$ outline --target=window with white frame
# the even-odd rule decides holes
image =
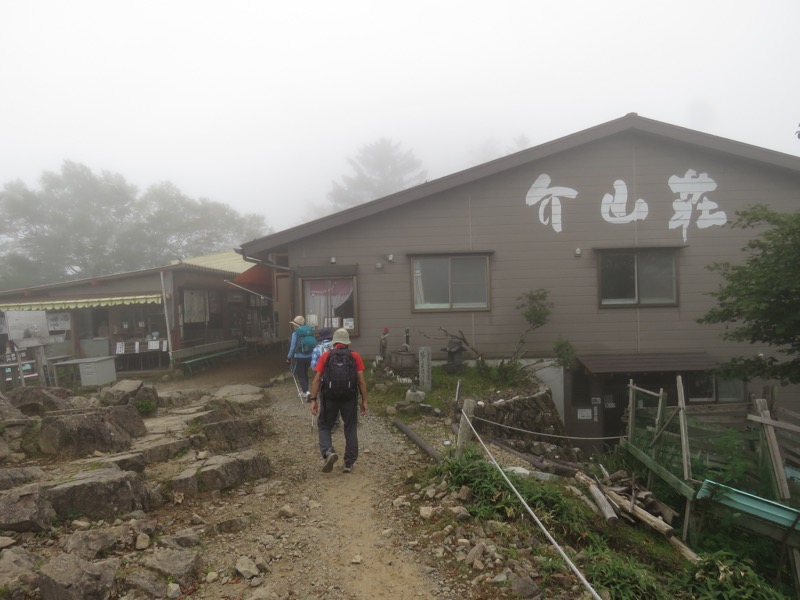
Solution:
[[[603,250],[598,252],[600,304],[604,306],[622,306],[673,305],[677,303],[676,253],[674,247],[665,249],[645,249]]]
[[[413,307],[415,311],[436,310],[484,310],[489,308],[489,255],[435,255],[414,257],[412,261],[413,297]]]

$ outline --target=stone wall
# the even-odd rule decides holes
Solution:
[[[551,457],[572,458],[572,448],[566,436],[566,430],[552,399],[549,388],[541,387],[528,393],[498,393],[495,397],[476,400],[473,422],[475,429],[485,441],[495,439],[520,452]],[[456,408],[455,422],[459,422],[463,404],[461,401]]]

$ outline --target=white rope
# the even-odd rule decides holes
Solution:
[[[554,438],[572,440],[609,440],[624,439],[628,437],[626,436],[592,437],[564,436],[555,434],[550,434],[526,430],[503,424],[487,420],[480,417],[473,416],[473,420],[481,421],[489,424],[519,432]]]
[[[504,480],[526,509],[537,525],[562,557],[587,590],[591,593],[592,597],[596,600],[602,600],[582,574],[551,535],[529,506],[526,501],[510,481],[505,472],[497,462],[474,428],[469,418],[462,409],[462,414],[473,433]]]

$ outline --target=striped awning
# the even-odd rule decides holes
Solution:
[[[113,306],[148,304],[161,304],[162,300],[161,294],[148,294],[144,295],[137,295],[73,299],[52,299],[22,302],[0,303],[0,311],[34,311],[61,310]]]

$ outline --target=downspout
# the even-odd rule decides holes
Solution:
[[[244,261],[256,264],[260,264],[271,268],[288,271],[292,271],[291,267],[286,267],[278,265],[265,261],[251,257],[247,256],[241,249],[235,249],[235,251],[241,255]]]

